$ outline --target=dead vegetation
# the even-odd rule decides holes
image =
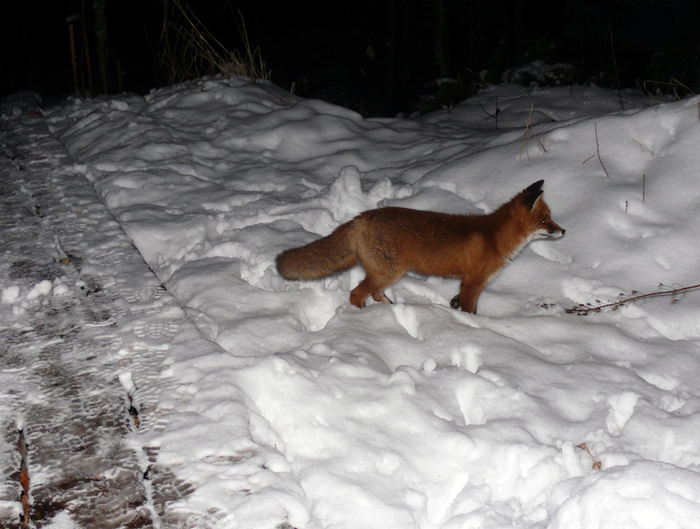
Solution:
[[[534,107],[534,102],[531,106],[524,133],[523,137],[523,141],[520,153],[520,158],[521,160],[524,151],[529,161],[528,143],[534,138],[537,144],[540,151],[546,153],[547,151],[545,145],[538,136],[537,133],[532,125],[532,118]]]
[[[235,18],[239,37],[243,44],[243,51],[227,49],[200,20],[189,7],[184,7],[179,0],[174,0],[171,12],[165,18],[161,35],[161,49],[158,67],[164,83],[168,85],[181,83],[189,80],[211,75],[221,75],[226,78],[241,77],[253,81],[270,79],[270,74],[262,58],[259,48],[252,48],[240,10]]]

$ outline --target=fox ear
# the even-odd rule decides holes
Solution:
[[[544,182],[544,180],[540,180],[532,184],[525,189],[526,191],[531,192],[536,192],[541,190],[543,186]]]
[[[542,187],[545,180],[541,180],[534,183],[528,187],[524,191],[523,202],[528,208],[533,209],[536,202],[543,192]]]

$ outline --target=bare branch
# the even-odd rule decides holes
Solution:
[[[565,309],[566,313],[582,316],[603,311],[607,309],[614,311],[630,303],[637,301],[659,296],[673,296],[671,302],[674,303],[678,302],[686,292],[700,288],[700,284],[696,284],[688,287],[681,287],[663,290],[645,294],[641,294],[634,289],[629,296],[620,293],[620,299],[613,302],[603,303],[596,299],[597,306],[590,303],[584,304],[580,304],[574,308]],[[667,287],[660,283],[659,288]],[[681,298],[676,297],[681,293]]]
[[[495,128],[497,131],[498,127],[498,116],[501,110],[498,106],[498,103],[496,99],[496,108],[493,114],[489,113],[484,107],[481,102],[478,103],[480,107],[487,115],[495,120]]]

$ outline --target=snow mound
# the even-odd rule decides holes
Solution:
[[[564,311],[580,303],[598,304],[632,291],[653,292],[659,285],[697,285],[700,258],[699,97],[673,102],[648,101],[638,95],[578,86],[527,91],[513,86],[492,87],[454,108],[415,120],[369,119],[323,102],[302,100],[266,83],[208,80],[153,92],[145,98],[131,96],[95,101],[76,100],[51,119],[79,165],[74,170],[88,178],[156,275],[177,298],[204,337],[218,343],[228,354],[174,362],[169,376],[187,381],[187,402],[173,404],[208,420],[206,429],[171,423],[163,436],[160,456],[178,462],[189,483],[199,483],[211,501],[237,477],[222,467],[218,482],[202,482],[212,458],[234,457],[246,442],[236,437],[241,410],[230,404],[242,393],[260,443],[277,449],[255,460],[265,467],[250,490],[305,527],[601,529],[611,527],[682,528],[698,519],[700,450],[696,442],[700,404],[700,294],[690,291],[676,304],[662,297],[581,318]],[[316,282],[286,282],[275,272],[274,259],[280,251],[318,239],[363,210],[389,205],[454,212],[490,212],[525,187],[541,179],[554,220],[567,230],[564,239],[532,242],[482,293],[478,316],[451,310],[448,303],[459,287],[455,280],[407,275],[387,292],[395,305],[371,304],[361,311],[348,303],[349,291],[364,277],[361,268]],[[231,527],[248,516],[244,503],[227,507]],[[3,289],[3,301],[14,304],[20,294]],[[500,109],[497,124],[484,110]]]

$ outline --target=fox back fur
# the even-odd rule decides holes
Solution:
[[[383,291],[397,281],[409,270],[420,274],[462,279],[459,294],[452,299],[451,306],[476,314],[478,297],[491,278],[531,240],[542,237],[559,238],[566,232],[551,219],[549,209],[542,198],[542,180],[531,185],[493,212],[485,215],[457,215],[395,207],[388,207],[367,211],[339,227],[328,236],[302,247],[286,250],[277,256],[276,262],[279,273],[287,280],[311,280],[326,277],[351,268],[359,262],[365,270],[367,277],[351,292],[350,302],[361,309],[370,295],[377,301],[391,303]]]

